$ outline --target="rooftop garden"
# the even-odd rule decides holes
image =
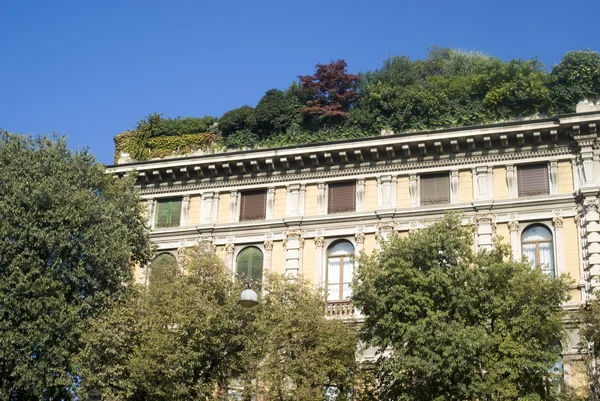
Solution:
[[[228,111],[219,118],[210,116],[166,118],[156,112],[139,121],[136,127],[115,137],[115,162],[127,153],[130,161],[241,149],[273,147],[378,135],[384,132],[405,132],[466,126],[532,117],[574,112],[577,102],[583,99],[600,100],[600,53],[588,50],[567,52],[558,64],[549,69],[536,59],[506,61],[481,53],[434,47],[424,60],[412,60],[405,56],[390,56],[378,70],[349,74],[344,59],[318,65],[313,75],[301,75],[285,90],[269,89],[255,107],[247,105]]]

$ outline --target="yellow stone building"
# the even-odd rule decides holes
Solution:
[[[540,268],[549,275],[569,274],[573,281],[570,300],[563,308],[575,310],[600,286],[600,217],[598,213],[600,190],[600,153],[597,127],[600,123],[600,106],[579,113],[481,126],[399,134],[288,147],[219,153],[119,164],[108,167],[109,172],[118,176],[136,169],[142,198],[146,203],[152,238],[161,253],[175,255],[180,248],[199,244],[213,247],[231,270],[260,280],[265,271],[302,275],[327,288],[329,300],[328,314],[348,318],[357,315],[349,300],[353,270],[352,255],[364,250],[371,253],[392,232],[405,236],[452,211],[464,213],[464,224],[475,225],[475,246],[477,250],[491,248],[497,235],[510,244],[516,260],[526,256],[534,268]],[[562,345],[566,380],[573,383],[572,363],[576,358],[577,335],[567,326],[567,338]],[[140,281],[146,276],[141,268]]]

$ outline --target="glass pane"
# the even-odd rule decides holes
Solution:
[[[351,290],[350,285],[352,281],[353,277],[354,264],[350,258],[344,258],[343,275],[343,280],[344,284],[343,291],[344,291],[343,295],[343,299],[349,299],[351,296]]]
[[[262,251],[255,247],[247,247],[238,254],[236,265],[236,273],[241,276],[261,283],[263,274],[263,263],[264,259]]]
[[[539,246],[540,262],[539,260],[540,266],[543,272],[551,276],[554,276],[554,268],[553,251],[553,247],[551,242],[549,243],[540,243]]]
[[[546,228],[542,226],[534,226],[525,230],[522,235],[522,242],[541,241],[545,241],[552,240],[552,235],[550,231]]]
[[[328,285],[328,295],[327,299],[330,301],[333,301],[340,300],[339,287],[339,285],[337,284],[335,285]]]
[[[329,284],[339,284],[340,282],[340,258],[331,258],[329,259],[328,259],[327,282]]]
[[[354,247],[351,242],[345,241],[340,241],[342,242],[338,242],[331,247],[328,254],[330,256],[339,256],[351,254],[354,254]]]
[[[531,265],[533,267],[537,265],[538,264],[536,258],[536,244],[523,244],[522,248],[523,252],[523,257],[525,257]]]

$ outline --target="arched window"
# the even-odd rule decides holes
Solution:
[[[339,301],[349,299],[351,295],[350,285],[352,281],[354,268],[354,246],[348,241],[340,241],[333,244],[329,249],[327,255],[327,274],[326,278],[328,293],[328,300],[333,301]]]
[[[247,278],[254,282],[261,283],[263,276],[263,253],[258,247],[246,247],[238,254],[236,264],[236,272],[240,277]]]
[[[555,273],[554,262],[554,251],[552,234],[548,228],[540,225],[529,226],[525,231],[523,231],[521,240],[523,256],[535,267],[541,269],[544,273],[554,277]]]
[[[176,259],[172,254],[168,253],[162,253],[157,256],[148,267],[149,278],[150,284],[154,281],[172,278],[172,276],[176,274],[179,268],[178,263]]]

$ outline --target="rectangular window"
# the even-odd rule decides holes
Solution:
[[[240,220],[241,221],[260,220],[264,220],[266,216],[266,204],[267,190],[257,190],[255,191],[241,192]]]
[[[155,226],[156,228],[169,227],[176,227],[180,226],[181,215],[182,205],[182,199],[163,199],[157,200],[156,209],[156,217]]]
[[[334,183],[328,185],[328,213],[332,214],[337,213],[352,212],[356,211],[356,183],[353,181],[351,182]]]
[[[549,185],[548,168],[547,164],[537,164],[533,165],[523,165],[517,166],[518,186],[518,197],[527,196],[531,196],[549,194]]]
[[[450,200],[450,191],[449,174],[443,173],[445,174],[440,174],[421,176],[420,179],[420,201],[421,205],[448,204]]]

